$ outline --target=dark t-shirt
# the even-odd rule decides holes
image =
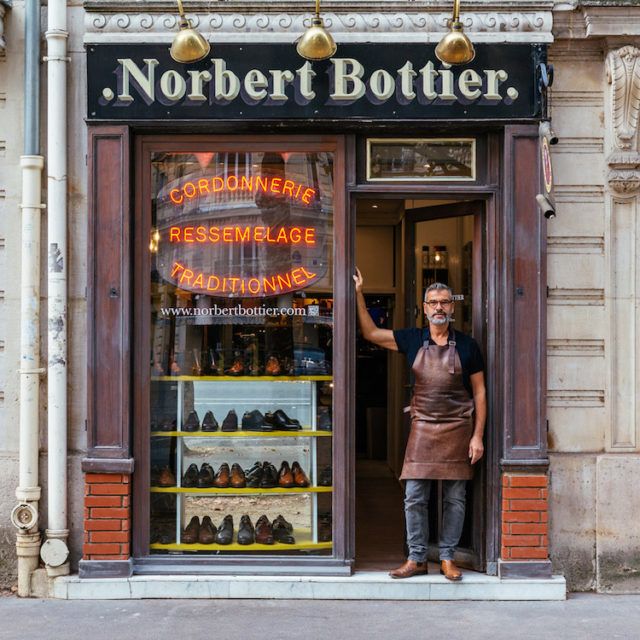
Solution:
[[[457,351],[462,365],[463,384],[472,397],[472,389],[469,376],[484,370],[484,360],[478,344],[472,337],[454,330]],[[428,329],[408,328],[393,331],[396,343],[400,352],[405,354],[410,368],[413,364],[419,350],[423,345],[423,341],[429,336]],[[429,343],[435,345],[434,341],[429,337]]]

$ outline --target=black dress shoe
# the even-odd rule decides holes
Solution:
[[[222,424],[221,431],[226,432],[238,431],[238,418],[236,412],[232,408],[224,419]]]
[[[258,409],[244,413],[242,419],[242,430],[251,431],[259,431],[272,430],[271,426],[266,424],[263,414]]]
[[[196,411],[191,411],[188,416],[186,421],[183,423],[182,430],[186,432],[194,432],[199,430],[200,424],[198,415]]]
[[[274,520],[272,524],[273,538],[275,543],[291,544],[295,544],[295,539],[292,533],[293,529],[292,525],[288,522],[280,515]]]
[[[217,530],[209,515],[204,516],[199,529],[198,542],[201,544],[212,544],[215,542],[215,538]]]
[[[158,430],[164,432],[176,431],[177,427],[177,422],[175,418],[171,419],[172,418],[167,418],[160,421],[158,425]]]
[[[276,410],[274,413],[268,412],[265,415],[265,422],[273,427],[274,430],[281,430],[285,431],[300,430],[301,426],[299,423],[291,421],[282,410]]]
[[[215,543],[222,545],[227,545],[232,543],[233,539],[233,519],[231,515],[224,516],[224,518],[220,526],[217,531],[215,538]]]
[[[198,542],[200,524],[198,516],[193,516],[191,520],[184,530],[182,534],[181,539],[182,543],[189,544],[193,544]]]
[[[215,473],[213,468],[206,462],[202,464],[199,473],[198,471],[197,486],[200,488],[208,488],[213,487],[214,483]]]
[[[276,488],[278,485],[278,473],[276,469],[272,464],[268,462],[264,462],[263,467],[263,474],[262,478],[260,482],[260,488]]]
[[[297,426],[298,428],[302,428],[299,420],[289,417],[282,409],[278,409],[273,413],[277,416],[280,416],[285,423]]]
[[[199,473],[198,468],[196,464],[190,464],[187,470],[183,476],[181,486],[185,488],[194,488],[198,486],[199,477]]]
[[[262,515],[256,522],[255,529],[255,542],[261,544],[273,544],[274,542],[272,526],[266,515]]]
[[[245,545],[253,544],[255,541],[255,530],[253,525],[248,515],[243,515],[240,520],[238,534],[237,539],[238,544]]]
[[[219,429],[219,425],[212,412],[208,411],[205,415],[202,422],[202,432],[214,432]]]
[[[250,470],[245,473],[246,481],[246,486],[249,488],[260,488],[262,480],[264,473],[263,466],[259,462],[257,468],[255,465]]]

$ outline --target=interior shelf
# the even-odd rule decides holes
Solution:
[[[248,382],[255,381],[280,382],[291,382],[312,381],[331,382],[334,376],[328,375],[310,375],[288,376],[283,375],[279,376],[226,376],[222,375],[212,376],[192,376],[180,375],[178,376],[152,376],[151,381],[163,381],[168,382],[172,381],[191,382],[205,382],[228,381]]]
[[[174,436],[172,437],[223,438],[261,438],[286,437],[290,438],[303,437],[332,437],[332,431],[309,430],[291,431],[272,431],[268,432],[248,431],[239,431],[230,432],[207,432],[197,431],[193,432],[175,431],[157,431],[151,432],[151,437]]]

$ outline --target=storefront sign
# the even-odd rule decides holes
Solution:
[[[214,44],[210,57],[196,64],[185,65],[174,62],[169,55],[168,45],[90,45],[88,49],[88,116],[90,120],[331,119],[523,119],[540,117],[541,102],[536,75],[539,63],[545,60],[546,51],[543,45],[478,45],[476,59],[469,65],[451,67],[438,61],[434,53],[435,45],[401,44],[386,45],[358,44],[340,45],[336,56],[326,61],[312,63],[299,58],[292,44]]]

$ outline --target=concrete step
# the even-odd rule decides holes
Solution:
[[[130,578],[106,579],[80,579],[76,576],[67,576],[54,579],[52,594],[54,598],[75,600],[80,599],[293,599],[328,600],[418,600],[545,601],[566,599],[566,582],[563,576],[554,576],[549,579],[503,579],[465,570],[462,582],[453,583],[438,575],[419,576],[403,580],[393,580],[383,571],[357,571],[350,577],[288,576],[134,576]]]

